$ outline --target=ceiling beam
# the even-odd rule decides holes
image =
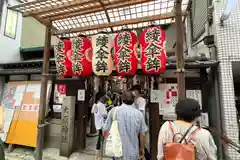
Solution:
[[[10,6],[7,8],[14,10],[18,8],[27,6],[36,4],[37,3],[44,2],[47,0],[39,0],[37,1],[31,1],[24,3],[12,6]],[[20,10],[20,12],[21,12],[21,11]]]
[[[48,8],[49,7],[46,7],[42,9],[36,10],[37,11],[23,13],[23,17],[26,17],[36,15],[40,15],[49,13],[53,12],[57,12],[57,11],[66,9],[76,7],[74,6],[86,5],[92,2],[96,2],[95,3],[97,2],[94,0],[85,0],[83,1],[71,1],[67,3],[60,5],[52,6]],[[73,11],[68,11],[71,12]]]
[[[98,0],[101,5],[103,8],[107,19],[110,24],[111,22],[111,21],[108,13],[104,5],[101,0]],[[113,28],[111,26],[110,30],[111,28],[111,32],[114,32]]]
[[[104,8],[100,6],[96,6],[98,7],[93,7],[90,9],[85,10],[81,11],[76,11],[69,13],[65,13],[59,14],[55,16],[46,17],[53,21],[57,20],[64,19],[77,16],[89,14],[97,12],[104,11]],[[148,2],[151,0],[133,0],[125,1],[127,0],[122,0],[120,1],[119,1],[112,3],[108,5],[105,5],[105,10],[113,9],[118,8],[122,8],[127,6],[134,5],[146,2]]]
[[[66,33],[70,33],[83,32],[93,30],[108,28],[112,27],[128,25],[132,24],[136,24],[140,23],[153,21],[158,20],[168,19],[171,18],[175,18],[175,13],[171,12],[167,13],[158,15],[151,16],[147,16],[135,19],[128,20],[124,20],[112,22],[108,23],[89,26],[76,28],[69,29],[63,30],[61,30],[53,32],[53,35],[58,35]],[[185,15],[185,13],[182,14]]]

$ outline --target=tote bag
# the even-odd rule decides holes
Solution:
[[[106,140],[105,150],[105,154],[110,157],[121,157],[123,156],[122,143],[119,131],[118,125],[118,121],[116,119],[116,108],[113,114],[113,119],[109,133],[109,134]]]

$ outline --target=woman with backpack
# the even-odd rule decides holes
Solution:
[[[169,159],[174,160],[217,160],[217,148],[210,132],[205,129],[199,128],[197,125],[197,119],[201,114],[200,107],[199,103],[195,100],[191,99],[187,99],[181,100],[177,103],[175,110],[177,117],[177,121],[168,121],[163,124],[160,130],[158,140],[158,153],[157,160],[167,160]]]

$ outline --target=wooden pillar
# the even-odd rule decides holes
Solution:
[[[209,93],[206,87],[207,79],[207,73],[205,68],[201,68],[203,69],[200,69],[200,86],[202,98],[202,108],[203,112],[208,112],[208,108],[205,106],[208,106],[208,102],[209,98],[208,100],[209,96]]]
[[[88,136],[95,136],[97,135],[97,131],[95,125],[95,119],[94,114],[91,114],[90,123],[90,134],[89,132]],[[96,95],[98,91],[98,77],[95,77],[94,75],[93,80],[93,92],[92,99],[94,105],[96,99]]]
[[[182,13],[182,8],[181,10],[182,4],[182,0],[176,0],[175,6],[176,18],[176,38],[177,36],[176,44],[176,48],[177,48],[176,52],[177,66],[177,71],[176,69],[177,75],[177,79],[178,93],[179,97],[178,95],[179,100],[185,99],[185,76],[184,61],[183,44],[184,40],[183,35],[183,30]]]
[[[87,117],[87,111],[88,103],[89,103],[87,99],[86,98],[87,94],[89,94],[85,91],[84,80],[82,79],[80,79],[78,84],[75,86],[73,87],[77,88],[77,91],[75,93],[76,96],[78,94],[78,90],[84,90],[85,94],[85,99],[81,100],[77,98],[75,99],[77,99],[75,107],[76,107],[75,120],[75,149],[80,150],[84,149],[86,146],[86,135]]]
[[[74,145],[74,128],[75,110],[75,100],[76,100],[75,96],[67,96],[65,97],[64,98],[62,108],[62,124],[61,135],[60,152],[60,156],[68,157],[72,154]]]
[[[50,51],[51,45],[51,34],[52,22],[49,22],[48,26],[46,26],[45,36],[44,53],[43,62],[43,66],[41,82],[40,102],[38,121],[38,133],[37,137],[36,154],[36,160],[42,160],[42,152],[44,144],[44,132],[45,116],[45,112],[47,104],[46,103],[47,87],[48,81],[47,74],[48,76],[49,66]]]
[[[151,103],[150,100],[152,98],[149,98],[149,104],[148,102],[149,108],[149,120],[150,138],[150,151],[152,158],[152,160],[156,160],[157,156],[157,148],[158,136],[160,128],[159,105],[158,103]],[[153,86],[154,87],[149,90],[150,91],[149,94],[151,97],[151,89],[158,89],[158,84],[157,86],[155,82],[154,84],[154,79],[151,77],[149,77],[149,86]]]

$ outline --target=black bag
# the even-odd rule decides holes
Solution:
[[[144,153],[145,160],[151,160],[151,155],[147,149],[148,148],[144,148],[145,155]]]

